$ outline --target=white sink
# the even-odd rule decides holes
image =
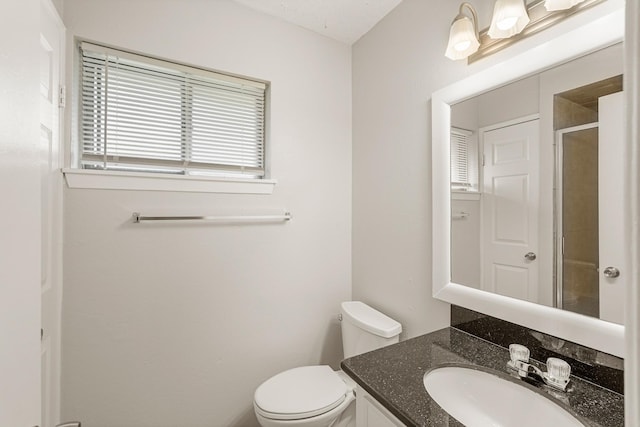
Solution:
[[[484,371],[458,366],[444,366],[428,372],[424,377],[424,385],[430,396],[448,413],[467,427],[538,427],[543,426],[566,427],[585,427],[578,419],[548,398],[524,386]]]

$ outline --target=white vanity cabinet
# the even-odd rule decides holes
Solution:
[[[356,427],[404,427],[406,426],[385,408],[368,393],[360,387],[356,387]]]

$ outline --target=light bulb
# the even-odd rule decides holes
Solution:
[[[496,0],[491,24],[488,33],[491,38],[498,39],[511,37],[521,32],[529,22],[529,19],[524,0]]]
[[[467,40],[465,41],[460,42],[456,44],[455,43],[454,49],[459,52],[460,52],[464,51],[470,47],[471,43],[471,41]]]
[[[516,23],[518,19],[518,17],[508,17],[501,20],[496,23],[497,27],[501,30],[507,30],[513,27]]]
[[[448,46],[444,55],[450,59],[455,60],[464,59],[477,51],[479,46],[476,24],[477,20],[477,16],[472,6],[468,3],[463,3],[460,8],[460,12],[456,17],[451,25]],[[465,7],[469,9],[473,19],[471,19],[463,13]]]

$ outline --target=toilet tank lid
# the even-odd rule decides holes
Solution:
[[[341,303],[343,321],[347,320],[359,327],[373,334],[386,338],[390,338],[400,334],[402,331],[402,327],[400,323],[367,305],[359,301],[349,301]]]

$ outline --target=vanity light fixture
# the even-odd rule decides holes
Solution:
[[[511,37],[521,32],[530,21],[524,1],[525,0],[496,0],[491,23],[488,34],[492,39],[501,39]]]
[[[585,0],[546,0],[544,5],[547,11],[553,11],[569,9],[577,4],[581,3]]]
[[[477,15],[472,5],[467,2],[461,4],[459,13],[453,21],[450,28],[450,35],[445,56],[454,60],[467,58],[467,65],[495,53],[525,38],[547,29],[560,22],[574,15],[608,0],[528,0],[528,5],[525,0],[495,0],[494,9],[491,26],[478,32],[477,28],[478,24]]]
[[[477,25],[477,14],[471,3],[465,2],[460,5],[458,16],[456,16],[451,25],[448,45],[444,56],[454,60],[464,59],[477,51],[480,44],[479,39]],[[471,15],[471,19],[465,12],[466,7]]]

